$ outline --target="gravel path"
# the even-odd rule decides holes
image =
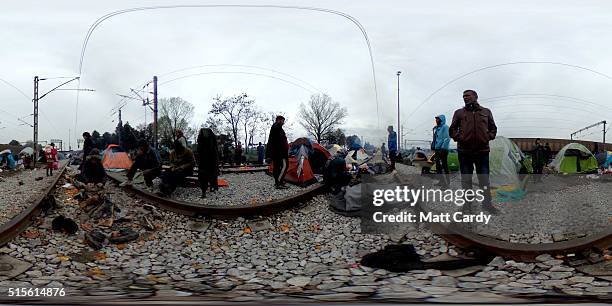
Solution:
[[[261,203],[288,197],[296,194],[307,189],[290,184],[286,184],[289,188],[284,190],[274,188],[274,179],[270,176],[262,172],[255,173],[231,174],[226,174],[219,177],[226,180],[229,186],[225,187],[220,187],[218,192],[207,192],[207,198],[204,199],[200,198],[201,192],[199,188],[178,188],[173,195],[173,198],[184,201],[201,204],[207,206],[232,206],[243,205],[251,203]]]
[[[0,224],[5,224],[20,213],[26,208],[33,204],[35,200],[41,196],[44,192],[57,177],[59,171],[54,171],[54,176],[47,178],[45,169],[38,169],[36,170],[23,170],[0,178]],[[67,163],[63,160],[60,167]],[[42,180],[35,180],[41,176]]]
[[[465,227],[480,234],[507,241],[536,244],[562,241],[599,233],[612,225],[612,182],[591,176],[581,176],[573,179],[554,175],[544,176],[541,183],[528,182],[526,196],[519,200],[500,202],[495,197],[493,201],[495,207],[501,212],[497,215],[493,215],[491,221],[488,225],[480,224],[476,226],[466,225]],[[425,206],[428,211],[439,212],[455,212],[460,209],[453,203],[427,203]],[[398,170],[405,177],[410,179],[418,176],[416,168],[403,165],[399,165]],[[452,175],[451,189],[460,189],[460,175],[456,173]],[[475,204],[470,211],[476,214],[483,210]],[[424,183],[431,184],[432,180],[425,178]]]
[[[137,218],[148,214],[158,229],[149,232],[136,223],[131,223],[141,234],[140,240],[122,245],[109,245],[84,260],[83,252],[91,250],[82,243],[82,228],[74,237],[49,231],[52,215],[44,219],[35,229],[37,237],[18,237],[0,252],[33,263],[33,268],[12,280],[0,281],[1,290],[11,287],[64,287],[71,298],[87,295],[104,295],[106,299],[152,296],[175,298],[179,296],[202,295],[207,299],[237,301],[273,300],[354,301],[362,299],[404,301],[422,300],[437,301],[452,300],[501,302],[509,300],[508,296],[523,294],[538,296],[549,293],[596,297],[610,294],[610,282],[583,275],[553,257],[541,257],[538,264],[518,263],[497,258],[486,267],[477,268],[466,276],[449,276],[438,270],[413,271],[408,273],[394,273],[384,270],[374,270],[357,264],[362,255],[379,249],[393,241],[387,235],[360,235],[360,220],[336,215],[327,209],[329,198],[320,195],[301,207],[258,220],[198,220],[164,211],[149,212],[142,207],[145,203],[112,186],[107,186],[114,202],[119,205],[123,214]],[[425,229],[416,229],[406,236],[406,243],[414,244],[419,254],[426,258],[445,253],[456,255],[459,251]],[[56,212],[77,219],[81,218],[80,207],[62,190],[58,190],[57,197],[63,207]]]

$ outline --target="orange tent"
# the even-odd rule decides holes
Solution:
[[[111,144],[106,149],[103,154],[103,161],[102,161],[104,169],[130,169],[132,162],[126,152],[119,151],[119,146],[115,144]]]
[[[310,163],[308,159],[304,159],[301,172],[298,176],[298,161],[296,157],[292,156],[288,158],[289,163],[285,179],[286,182],[303,187],[311,185],[317,182],[317,180],[311,168]],[[269,164],[268,172],[273,175],[273,163]]]

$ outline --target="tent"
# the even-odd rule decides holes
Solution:
[[[578,143],[570,143],[563,147],[555,157],[555,159],[550,163],[554,170],[561,173],[591,173],[597,171],[598,165],[596,158],[593,155],[586,147]]]
[[[290,144],[290,154],[287,172],[285,178],[286,181],[293,184],[304,187],[317,182],[317,180],[314,174],[317,173],[322,174],[327,161],[332,155],[323,147],[307,138],[303,138],[299,138]],[[272,174],[273,168],[273,163],[268,166],[268,172]]]
[[[331,156],[335,156],[338,152],[342,151],[343,149],[340,145],[336,144],[333,144],[328,150]]]
[[[346,160],[347,164],[361,164],[359,165],[366,163],[370,158],[370,157],[365,151],[362,147],[361,149],[349,151],[346,157]]]
[[[518,187],[520,183],[519,174],[525,156],[518,146],[508,138],[501,136],[497,136],[495,139],[489,142],[490,150],[489,156],[490,178],[491,186],[498,188],[504,186],[511,186]]]
[[[29,147],[25,147],[24,149],[20,151],[19,155],[25,154],[26,155],[32,156],[34,152],[33,153],[33,148]]]
[[[115,144],[110,144],[107,148],[103,153],[103,158],[102,162],[105,169],[130,169],[132,162],[126,152],[122,152],[119,146]]]

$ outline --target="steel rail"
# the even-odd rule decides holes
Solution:
[[[284,198],[267,202],[260,202],[253,204],[244,204],[224,207],[218,206],[205,206],[178,200],[161,197],[136,186],[126,189],[131,191],[139,197],[147,200],[155,204],[160,208],[184,215],[193,216],[236,217],[241,217],[267,215],[295,207],[300,203],[308,201],[325,190],[325,185],[318,183],[294,195]],[[123,181],[120,176],[114,173],[107,173],[107,176],[118,183]]]
[[[59,171],[59,175],[55,178],[50,186],[46,188],[42,195],[20,213],[14,217],[8,222],[0,226],[0,247],[5,245],[20,234],[32,224],[34,220],[42,211],[42,207],[47,198],[55,189],[58,182],[64,173],[68,163],[65,163]]]

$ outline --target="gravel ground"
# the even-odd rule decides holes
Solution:
[[[592,176],[581,176],[573,179],[554,175],[542,177],[542,182],[536,184],[531,181],[527,184],[527,193],[525,197],[519,200],[500,203],[495,197],[493,204],[501,212],[497,215],[493,215],[491,221],[488,225],[480,224],[476,226],[466,225],[465,228],[484,235],[507,241],[536,244],[556,242],[599,233],[612,225],[612,182],[603,180]],[[452,203],[427,203],[425,206],[428,211],[439,212],[454,212],[460,209]],[[417,168],[400,165],[397,170],[407,178],[415,178]],[[456,173],[452,175],[451,188],[460,188],[460,175]],[[483,209],[475,205],[467,210],[477,214]],[[426,184],[433,180],[425,179]]]
[[[207,198],[204,199],[200,198],[201,192],[200,188],[177,188],[172,197],[179,200],[205,205],[218,206],[227,206],[244,205],[250,203],[255,203],[266,202],[283,198],[294,195],[306,189],[290,184],[286,184],[289,188],[284,190],[274,188],[274,179],[270,176],[262,172],[254,173],[232,174],[226,174],[219,177],[228,182],[229,186],[225,187],[220,187],[218,192],[207,192]]]
[[[141,234],[140,240],[122,245],[108,245],[86,261],[73,254],[91,250],[82,241],[82,229],[74,236],[51,232],[48,227],[54,215],[43,219],[35,229],[39,236],[17,237],[0,251],[33,264],[30,270],[12,280],[0,280],[0,288],[19,287],[65,287],[68,296],[103,295],[107,298],[119,298],[155,296],[175,298],[179,296],[203,295],[208,299],[239,301],[309,299],[315,301],[354,301],[368,298],[372,300],[412,301],[425,298],[428,302],[486,301],[490,302],[513,301],[507,297],[522,294],[537,296],[555,294],[596,297],[609,296],[612,290],[611,282],[583,275],[561,261],[543,255],[537,264],[518,263],[497,258],[485,267],[479,267],[460,276],[450,276],[438,270],[426,270],[397,273],[363,267],[358,264],[361,256],[379,249],[392,242],[389,236],[360,234],[360,220],[336,215],[327,209],[329,197],[320,195],[299,208],[256,220],[199,220],[164,211],[147,212],[142,201],[113,186],[108,186],[107,191],[112,193],[113,202],[119,205],[123,214],[139,216],[147,214],[154,220],[156,231],[147,231],[134,224]],[[445,253],[455,255],[460,252],[426,229],[414,229],[404,243],[414,244],[419,254],[426,258]],[[75,200],[69,199],[64,190],[59,190],[56,197],[63,206],[56,212],[79,220],[80,209]]]
[[[24,170],[10,174],[0,178],[0,224],[5,224],[28,207],[33,204],[36,199],[39,198],[50,185],[53,180],[57,178],[59,171],[54,171],[54,176],[47,178],[45,169],[38,169],[34,170]],[[42,180],[35,179],[42,176]],[[65,160],[60,166],[65,163]]]

